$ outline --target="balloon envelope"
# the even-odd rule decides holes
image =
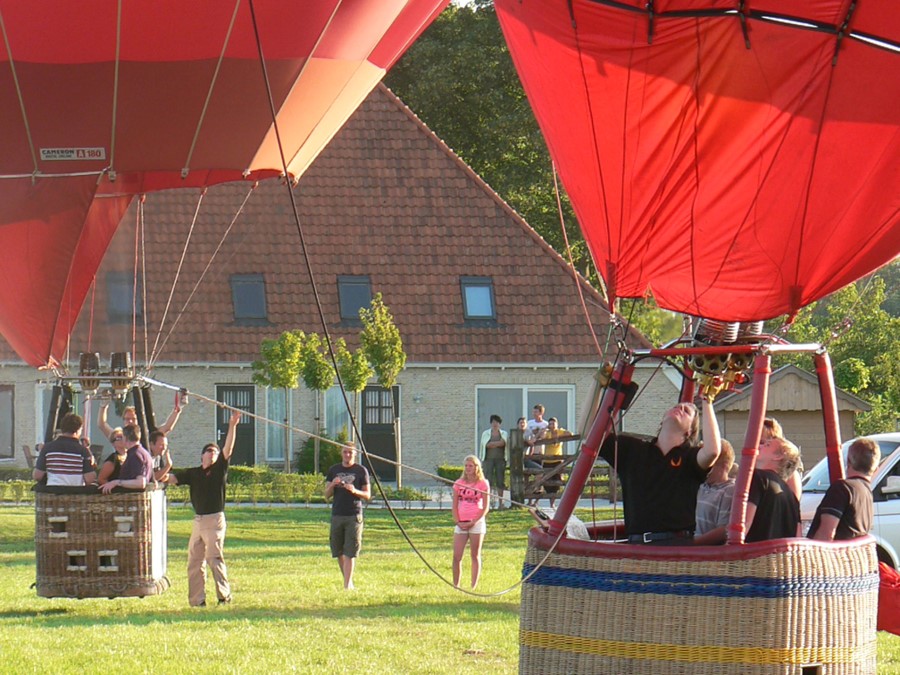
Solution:
[[[510,51],[596,264],[613,298],[653,295],[664,308],[725,321],[755,321],[791,313],[894,259],[900,250],[900,14],[891,0],[869,0],[852,5],[849,0],[745,2],[743,16],[734,11],[736,3],[711,0],[631,0],[616,3],[586,0],[496,0],[496,8]],[[849,23],[840,41],[836,31],[849,16]]]
[[[262,49],[288,175],[299,176],[401,54],[450,0],[261,0],[252,4],[246,0],[146,0],[74,2],[67,0],[0,0],[0,121],[0,242],[6,259],[0,291],[0,331],[24,360],[38,366],[59,358],[103,254],[131,197],[146,191],[283,175],[284,169],[259,53]]]

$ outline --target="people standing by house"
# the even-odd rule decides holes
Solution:
[[[331,500],[333,496],[330,535],[330,544],[332,557],[338,560],[343,578],[344,590],[354,590],[353,576],[355,569],[355,563],[361,549],[363,526],[363,504],[371,498],[370,480],[368,470],[356,462],[357,449],[352,446],[344,446],[341,450],[341,462],[330,467],[326,475],[325,497]]]
[[[159,482],[164,482],[172,467],[172,462],[168,444],[168,439],[166,433],[158,429],[150,433],[149,440],[149,448],[153,463],[154,479]]]
[[[848,450],[846,478],[831,484],[817,509],[808,533],[808,538],[826,541],[851,539],[869,534],[873,523],[873,499],[870,481],[880,462],[880,446],[873,439],[861,438],[853,441]]]
[[[236,438],[236,429],[241,417],[241,411],[233,411],[229,420],[228,432],[221,451],[216,443],[208,443],[202,450],[200,466],[168,473],[166,483],[174,485],[181,484],[189,486],[190,498],[195,514],[191,535],[188,546],[188,563],[189,605],[197,607],[206,606],[206,569],[208,564],[214,578],[216,594],[219,605],[231,602],[232,595],[224,559],[224,544],[226,532],[225,497],[228,469]]]
[[[540,469],[541,467],[540,463],[528,458],[532,453],[534,447],[532,446],[527,449],[524,460],[524,468],[529,469]],[[523,434],[523,441],[527,435],[527,426],[528,420],[521,416],[517,421],[517,427]]]
[[[530,448],[529,455],[535,452],[534,447],[536,442],[542,439],[544,433],[548,426],[548,421],[542,419],[546,408],[541,404],[535,404],[532,410],[533,417],[526,423],[525,442]]]
[[[453,553],[453,585],[459,587],[462,570],[462,559],[468,542],[471,561],[471,588],[475,589],[480,577],[482,562],[481,552],[486,528],[486,516],[490,507],[490,485],[484,476],[482,466],[477,456],[470,455],[465,458],[463,475],[453,484],[452,514],[455,521]]]
[[[497,509],[503,509],[503,495],[505,488],[505,475],[507,463],[508,433],[501,428],[502,420],[500,416],[493,413],[490,417],[490,428],[482,433],[479,449],[479,458],[482,462],[485,476],[492,488],[493,493],[497,495]]]
[[[78,414],[68,413],[62,418],[59,436],[42,447],[33,472],[34,481],[40,482],[46,479],[47,486],[81,486],[96,483],[96,474],[91,453],[79,442],[83,429],[83,420]]]
[[[718,457],[720,442],[719,428],[711,402],[703,398],[702,408],[703,444],[699,443],[700,415],[693,403],[680,403],[665,413],[655,439],[610,432],[598,454],[616,470],[622,484],[625,526],[629,542],[662,545],[680,545],[690,543],[694,533],[697,496],[699,487],[706,479],[710,468]]]
[[[711,468],[706,480],[699,488],[697,500],[694,544],[701,545],[723,544],[727,538],[727,528],[730,518],[735,481],[731,476],[731,470],[734,464],[734,449],[729,441],[722,439],[718,458]]]
[[[545,471],[545,478],[548,482],[544,484],[544,490],[548,497],[550,509],[555,508],[555,503],[560,487],[551,483],[562,480],[562,474],[557,474],[549,478],[546,477],[546,472],[553,469],[563,463],[563,443],[555,439],[572,434],[559,426],[557,417],[550,417],[547,421],[548,425],[543,434],[542,441],[544,442],[543,451],[542,467]]]
[[[98,484],[102,486],[109,482],[118,478],[120,473],[121,467],[124,463],[127,456],[128,447],[126,444],[123,429],[120,427],[116,427],[108,438],[113,446],[113,452],[106,457],[100,468],[98,479]]]
[[[760,442],[755,468],[751,478],[745,518],[746,528],[745,542],[752,542],[799,536],[800,516],[799,502],[787,482],[796,469],[799,458],[799,449],[787,439],[772,437]]]

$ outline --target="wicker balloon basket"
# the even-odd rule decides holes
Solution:
[[[725,674],[868,675],[876,671],[876,623],[879,579],[874,539],[868,537],[852,541],[824,544],[803,539],[778,540],[739,546],[703,547],[638,546],[608,542],[562,540],[543,565],[523,584],[520,631],[520,673],[586,673],[620,675],[632,673]],[[523,576],[533,573],[556,539],[537,528],[531,532]]]
[[[36,589],[39,596],[82,598],[156,595],[165,591],[170,584],[166,574],[166,501],[164,489],[103,495],[96,492],[66,493],[64,488],[53,493],[35,491],[35,509]]]

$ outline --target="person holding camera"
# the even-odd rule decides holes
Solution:
[[[371,498],[369,475],[366,468],[356,463],[356,448],[352,446],[344,446],[341,453],[342,461],[330,467],[326,475],[325,497],[330,500],[333,496],[330,538],[332,557],[338,559],[343,578],[345,591],[354,589],[353,578],[355,562],[361,548],[363,525],[363,503]]]

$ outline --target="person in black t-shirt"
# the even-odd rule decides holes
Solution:
[[[699,445],[700,415],[693,403],[681,403],[665,412],[657,437],[652,439],[625,434],[611,435],[602,444],[599,454],[616,470],[622,485],[626,534],[630,543],[643,543],[661,545],[689,544],[694,532],[697,492],[719,454],[720,440],[718,424],[710,401],[703,400],[703,446]]]
[[[866,535],[871,529],[873,521],[873,500],[870,483],[871,478],[880,463],[880,448],[877,442],[867,438],[860,438],[853,442],[848,451],[847,478],[831,484],[817,510],[808,534],[808,538],[827,541],[850,539]]]
[[[363,524],[363,503],[371,498],[369,475],[366,468],[356,463],[356,447],[344,446],[342,450],[342,462],[334,465],[327,471],[325,494],[326,498],[333,498],[331,522],[330,541],[332,556],[338,560],[343,577],[345,590],[354,589],[353,578],[355,562],[361,547]]]
[[[191,502],[196,514],[189,543],[187,572],[188,576],[190,605],[199,607],[206,606],[205,578],[207,562],[214,577],[219,604],[230,603],[232,598],[223,552],[226,528],[224,509],[228,466],[234,447],[237,426],[241,416],[241,411],[233,411],[229,421],[229,427],[226,439],[221,451],[215,443],[208,444],[202,449],[201,466],[169,473],[166,483],[189,485]]]
[[[752,542],[799,536],[800,512],[798,500],[787,482],[795,471],[800,456],[799,449],[787,439],[770,437],[761,439],[755,468],[751,479],[745,517],[747,531],[745,542]]]

